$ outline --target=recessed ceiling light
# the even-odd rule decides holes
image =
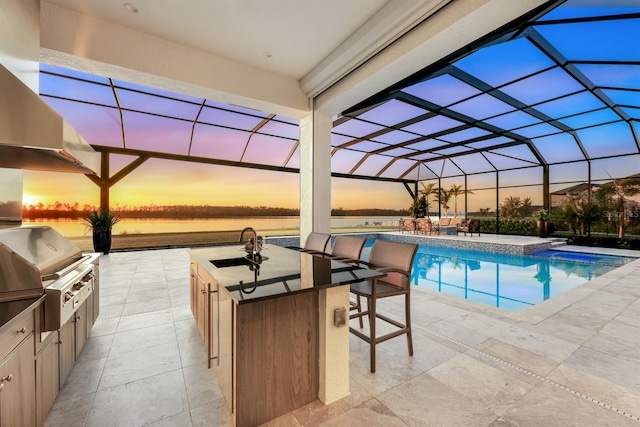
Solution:
[[[128,10],[128,11],[132,13],[137,13],[138,11],[138,9],[134,4],[130,3],[125,3],[124,6],[124,8]]]
[[[267,58],[269,58],[273,55],[270,52],[266,51],[264,53],[263,51],[263,55]]]

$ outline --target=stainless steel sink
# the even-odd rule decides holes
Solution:
[[[232,267],[241,266],[252,266],[256,264],[246,257],[236,257],[232,258],[209,260],[215,267],[220,268]],[[267,257],[262,257],[261,255],[259,263],[268,259]]]

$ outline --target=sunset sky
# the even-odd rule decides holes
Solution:
[[[111,206],[167,205],[180,204],[233,206],[242,205],[299,208],[299,178],[297,174],[246,169],[160,160],[150,160],[111,188]],[[50,172],[24,171],[24,204],[41,202],[46,205],[55,202],[99,205],[99,188],[82,174]],[[394,183],[382,183],[334,178],[332,182],[332,207],[349,209],[366,208],[406,208],[410,203],[410,197],[402,185]]]

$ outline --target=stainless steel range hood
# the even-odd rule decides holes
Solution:
[[[77,172],[85,174],[96,174],[99,168],[100,156],[77,132],[68,122],[8,70],[0,65],[0,167],[6,168],[69,172]]]

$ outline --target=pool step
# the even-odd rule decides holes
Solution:
[[[551,248],[565,246],[567,245],[566,240],[555,240],[553,241],[552,241],[550,246]]]

